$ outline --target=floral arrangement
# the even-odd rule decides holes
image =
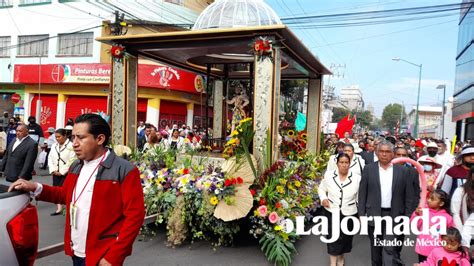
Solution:
[[[272,52],[273,48],[273,44],[272,40],[268,37],[265,37],[261,36],[257,38],[256,38],[252,44],[251,45],[252,48],[254,53],[257,57],[257,60],[262,60],[268,57],[269,58],[273,61]]]
[[[283,157],[289,160],[294,161],[301,160],[305,155],[307,151],[306,148],[307,137],[307,133],[303,131],[299,132],[299,133],[293,129],[287,130],[281,130],[282,136],[282,142],[280,146],[280,151]]]
[[[285,228],[285,220],[288,218],[293,220],[298,216],[305,216],[309,219],[311,214],[319,207],[319,202],[317,190],[319,182],[322,178],[325,164],[323,162],[329,158],[328,154],[323,154],[319,156],[306,155],[297,162],[287,162],[279,161],[274,164],[262,174],[254,188],[254,196],[255,206],[253,214],[250,218],[251,226],[250,232],[254,237],[258,239],[263,251],[269,260],[279,265],[290,265],[292,257],[296,252],[295,243],[298,237],[295,233],[286,233]]]

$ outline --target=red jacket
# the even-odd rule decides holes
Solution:
[[[86,244],[86,265],[97,265],[102,257],[113,265],[122,265],[126,257],[131,254],[133,243],[143,223],[145,213],[143,192],[138,169],[129,162],[117,156],[112,150],[109,155],[100,165],[93,190]],[[62,187],[54,187],[43,185],[43,190],[37,199],[54,203],[66,205],[67,210],[64,240],[65,252],[68,256],[73,256],[70,225],[69,209],[73,191],[83,164],[79,159],[71,165],[65,181]]]

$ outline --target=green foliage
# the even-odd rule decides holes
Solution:
[[[287,266],[291,264],[293,254],[296,253],[296,249],[294,245],[291,241],[286,241],[278,235],[264,235],[259,241],[262,250],[269,261],[275,262],[276,265],[283,266]]]
[[[357,120],[357,124],[359,124],[362,128],[369,127],[372,123],[373,119],[374,119],[372,115],[369,111],[357,111],[355,113]]]
[[[383,126],[387,127],[387,129],[393,132],[394,128],[396,127],[397,121],[400,121],[401,115],[403,111],[403,117],[407,117],[404,113],[402,105],[395,103],[394,104],[390,104],[385,107],[383,111],[382,118],[382,120]]]
[[[340,121],[341,120],[351,112],[348,109],[336,107],[331,111],[333,111],[332,122],[336,123]]]

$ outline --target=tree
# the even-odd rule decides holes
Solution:
[[[336,108],[333,108],[332,122],[337,123],[343,118],[350,113],[350,111],[344,108],[334,107]]]
[[[396,103],[392,104],[386,105],[383,111],[382,118],[382,122],[385,127],[390,131],[393,132],[394,128],[395,128],[398,121],[403,122],[401,121],[400,121],[402,110],[403,112],[403,117],[406,117],[405,113],[404,113],[402,105]]]
[[[368,127],[372,124],[373,120],[373,118],[372,114],[368,111],[353,111],[354,114],[355,112],[356,118],[356,123],[360,125],[363,128]]]

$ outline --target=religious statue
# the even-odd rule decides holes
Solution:
[[[249,98],[242,84],[239,84],[235,89],[235,95],[231,100],[227,100],[227,104],[230,105],[234,105],[233,109],[232,110],[232,132],[238,124],[240,120],[241,120],[247,117],[247,115],[245,111],[245,107],[249,104]]]

